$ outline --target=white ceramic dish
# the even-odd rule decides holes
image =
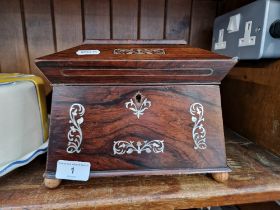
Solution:
[[[44,153],[47,152],[48,145],[48,141],[44,143],[39,147],[39,148],[31,152],[16,160],[1,167],[0,168],[0,177],[4,176],[5,175],[13,170],[17,168],[25,165],[32,161],[35,158],[39,155]]]

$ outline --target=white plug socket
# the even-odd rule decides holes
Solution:
[[[244,37],[239,39],[239,45],[237,46],[241,47],[252,46],[256,44],[256,36],[251,36],[252,25],[252,21],[247,21],[245,24],[245,28]]]
[[[218,42],[215,43],[215,47],[213,48],[216,50],[226,49],[226,41],[222,40],[224,39],[224,29],[220,29],[219,32]]]

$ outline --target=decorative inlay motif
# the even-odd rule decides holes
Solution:
[[[118,141],[114,141],[113,149],[114,155],[119,154],[117,155],[130,154],[134,152],[137,152],[137,154],[141,154],[142,152],[151,153],[151,152],[158,153],[163,153],[164,151],[164,140],[159,140],[145,141],[142,143],[139,141],[136,142],[136,145],[134,141],[125,141],[122,140]]]
[[[139,92],[137,92],[134,97],[130,99],[130,101],[125,103],[125,107],[130,110],[134,112],[132,113],[137,116],[138,120],[140,117],[140,116],[144,115],[144,111],[150,107],[151,107],[151,101],[150,101],[143,95]]]
[[[198,103],[193,103],[190,108],[190,110],[189,110],[192,116],[192,122],[194,122],[194,124],[192,132],[193,139],[195,144],[194,149],[205,149],[207,148],[206,139],[206,131],[203,124],[204,120],[204,108],[202,104]]]
[[[127,54],[125,55],[134,54],[156,54],[161,55],[165,54],[165,50],[163,49],[145,49],[141,48],[137,49],[138,48],[133,48],[131,49],[114,49],[114,54]]]
[[[80,127],[83,122],[84,118],[82,116],[84,115],[85,111],[85,109],[83,105],[76,103],[74,103],[70,108],[69,113],[70,119],[69,121],[70,125],[70,129],[68,133],[68,142],[67,153],[80,153],[81,149],[80,147],[83,139],[83,135],[82,132],[81,127]]]

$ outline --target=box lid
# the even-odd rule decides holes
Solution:
[[[186,45],[130,45],[124,44],[120,45],[112,44],[85,44],[70,49],[59,52],[36,59],[36,64],[47,78],[53,84],[75,84],[79,85],[88,84],[105,84],[105,85],[118,83],[119,84],[137,84],[182,83],[219,83],[225,76],[228,72],[235,64],[238,60],[210,52],[202,49],[190,47]]]

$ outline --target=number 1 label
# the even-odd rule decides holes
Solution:
[[[55,177],[58,179],[74,180],[79,181],[88,181],[90,173],[90,168],[91,164],[88,162],[72,161],[60,160],[58,161],[57,162],[57,167]]]

